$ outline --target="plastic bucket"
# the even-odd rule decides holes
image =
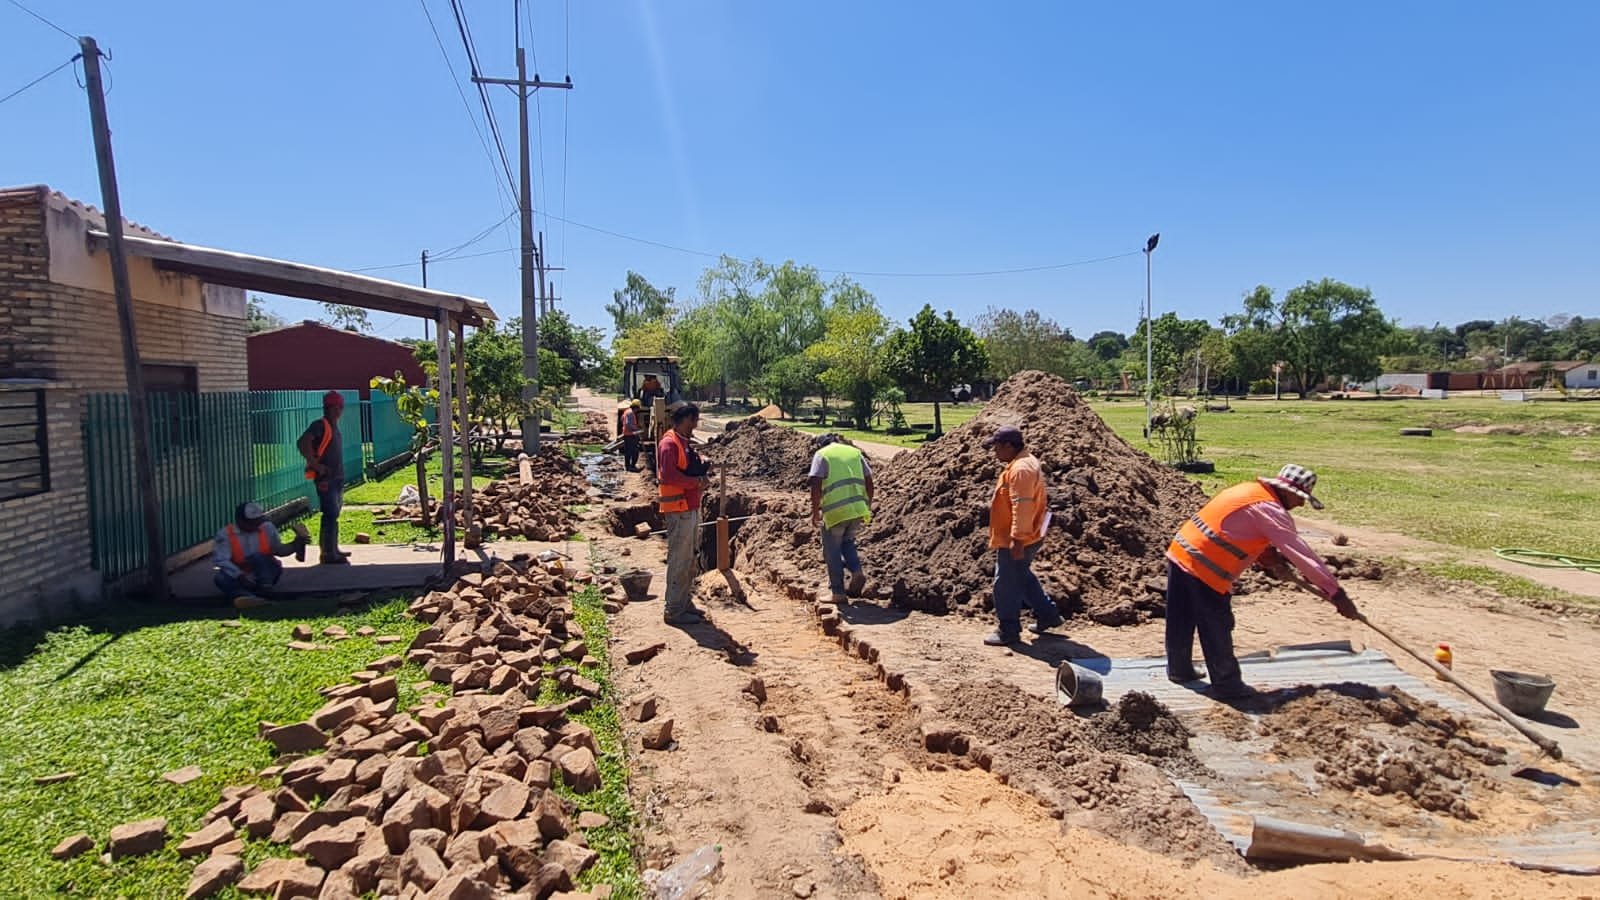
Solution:
[[[1103,686],[1099,675],[1091,670],[1076,665],[1067,660],[1058,667],[1056,683],[1058,701],[1069,707],[1086,707],[1101,704]]]
[[[639,602],[648,599],[652,573],[646,570],[634,570],[619,576],[626,597],[629,602]]]
[[[1521,716],[1534,716],[1542,713],[1555,688],[1555,682],[1548,677],[1505,670],[1491,670],[1496,699],[1508,709]]]

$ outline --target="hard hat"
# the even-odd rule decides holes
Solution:
[[[633,408],[642,408],[642,403],[639,399],[635,399],[631,401],[630,406]]]

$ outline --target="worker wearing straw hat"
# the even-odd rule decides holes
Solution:
[[[1213,697],[1234,698],[1249,696],[1233,646],[1234,617],[1230,602],[1234,581],[1254,563],[1279,577],[1287,577],[1290,563],[1347,618],[1356,619],[1360,614],[1332,572],[1298,534],[1290,511],[1306,504],[1321,510],[1324,505],[1313,493],[1317,480],[1315,472],[1295,464],[1284,465],[1277,476],[1260,478],[1224,489],[1182,525],[1167,549],[1168,575],[1165,641],[1168,679],[1182,684],[1206,677],[1192,666],[1193,644],[1197,633],[1207,667]]]

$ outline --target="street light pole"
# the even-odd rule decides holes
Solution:
[[[1159,241],[1160,233],[1150,235],[1144,250],[1147,266],[1147,282],[1146,313],[1145,318],[1147,345],[1146,391],[1146,422],[1144,433],[1147,441],[1150,437],[1152,422],[1152,411],[1154,382],[1153,377],[1153,309],[1151,299],[1151,256]]]

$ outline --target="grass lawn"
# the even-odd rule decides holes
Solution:
[[[339,519],[340,543],[347,547],[356,543],[355,536],[358,532],[368,533],[373,544],[400,544],[423,543],[442,540],[443,532],[437,528],[426,529],[410,522],[379,525],[375,523],[380,513],[374,510],[344,508]],[[310,554],[316,554],[320,539],[321,519],[319,514],[313,512],[300,520],[310,532]],[[382,514],[387,519],[387,511]]]
[[[1600,489],[1600,437],[1561,435],[1559,429],[1593,428],[1600,435],[1600,403],[1510,403],[1492,399],[1463,398],[1444,401],[1289,401],[1253,400],[1234,403],[1232,413],[1202,413],[1196,429],[1204,458],[1215,462],[1218,472],[1200,478],[1209,491],[1246,478],[1273,474],[1286,462],[1312,467],[1319,475],[1318,495],[1329,505],[1325,514],[1303,509],[1296,513],[1312,521],[1325,515],[1347,524],[1377,528],[1474,550],[1496,547],[1523,547],[1600,558],[1600,533],[1579,523],[1590,522]],[[1136,402],[1095,402],[1095,410],[1126,440],[1143,450],[1144,405]],[[1523,425],[1531,433],[1492,435],[1453,432],[1460,425]],[[1401,437],[1401,427],[1432,427],[1433,437]]]
[[[416,485],[415,465],[407,465],[393,471],[381,480],[365,482],[347,489],[343,498],[346,504],[394,505],[405,484]],[[474,463],[473,484],[475,488],[483,486],[502,476],[511,464],[508,460],[491,458],[480,464]],[[441,495],[443,487],[442,464],[438,454],[434,454],[427,463],[429,497],[436,499]],[[456,464],[455,480],[458,489],[463,483],[459,459]]]
[[[929,432],[920,430],[908,435],[891,435],[882,430],[870,430],[848,429],[782,421],[777,424],[789,425],[809,433],[836,432],[851,440],[862,440],[910,448],[914,448],[922,443]],[[960,404],[940,403],[940,421],[946,432],[974,418],[983,407],[983,403],[968,402]],[[909,425],[930,424],[934,422],[933,403],[905,403],[900,407]],[[830,408],[831,415],[841,418],[847,416],[847,407]]]
[[[0,691],[7,699],[8,713],[0,731],[0,897],[180,897],[196,862],[178,858],[174,839],[163,852],[106,865],[98,861],[112,826],[149,817],[166,816],[172,838],[194,829],[226,785],[254,783],[256,771],[272,763],[273,748],[256,738],[258,721],[300,722],[325,702],[316,689],[347,680],[349,673],[395,650],[360,637],[332,644],[330,651],[296,652],[284,649],[293,625],[305,622],[317,630],[336,623],[353,632],[363,624],[411,640],[422,624],[402,617],[407,601],[397,598],[361,611],[341,613],[332,602],[291,602],[245,614],[167,606],[127,606],[118,613],[50,631],[14,630],[0,633]],[[66,863],[52,860],[48,852],[58,841],[80,831],[92,836],[98,848]],[[416,666],[398,670],[401,709],[416,701],[409,685],[425,678]],[[160,780],[159,775],[192,764],[202,767],[204,777],[181,787]],[[247,864],[287,850],[252,840],[246,855]],[[66,771],[79,773],[74,781],[36,787],[33,778]],[[221,628],[220,621],[237,616],[240,628]],[[240,896],[230,888],[221,898]]]

